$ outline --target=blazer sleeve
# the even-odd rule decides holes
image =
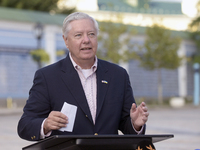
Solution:
[[[131,85],[129,77],[126,71],[125,72],[125,82],[123,102],[123,108],[122,112],[120,125],[119,128],[122,132],[124,134],[137,134],[137,132],[135,131],[131,122],[130,114],[130,110],[132,105],[132,103],[136,103],[133,95],[133,91]],[[145,134],[146,126],[147,125],[144,125],[143,130],[142,129],[141,134]]]
[[[33,85],[29,92],[29,97],[23,110],[24,112],[18,124],[18,135],[22,138],[31,141],[35,141],[40,140],[40,133],[41,125],[44,119],[47,118],[50,111],[49,96],[47,87],[44,75],[43,76],[42,70],[40,70],[35,73]]]

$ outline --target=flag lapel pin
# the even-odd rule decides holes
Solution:
[[[102,80],[102,83],[108,84],[108,82],[104,80]]]

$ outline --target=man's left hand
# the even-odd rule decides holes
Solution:
[[[146,106],[145,102],[142,102],[137,108],[135,103],[132,104],[132,106],[130,112],[131,121],[134,127],[137,131],[140,131],[141,127],[147,122],[148,118],[149,115],[147,106]]]

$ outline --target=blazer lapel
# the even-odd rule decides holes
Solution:
[[[74,98],[77,102],[85,114],[86,115],[87,115],[91,122],[93,122],[91,114],[89,108],[84,91],[82,87],[82,85],[79,77],[77,72],[73,66],[71,61],[69,57],[70,56],[67,56],[63,63],[62,68],[61,67],[62,72],[61,76],[64,82],[68,89],[74,97]]]
[[[105,98],[106,93],[109,85],[110,77],[108,74],[108,70],[105,65],[104,67],[101,60],[98,60],[98,65],[96,74],[97,76],[97,111],[96,118],[97,118],[102,108]]]

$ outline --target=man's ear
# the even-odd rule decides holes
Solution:
[[[68,40],[64,35],[62,36],[66,46],[68,49]]]

